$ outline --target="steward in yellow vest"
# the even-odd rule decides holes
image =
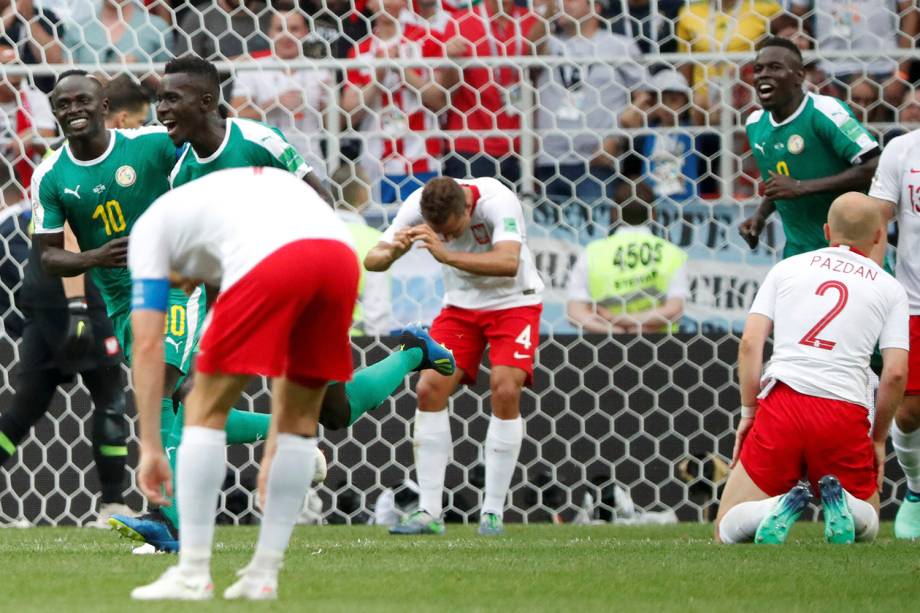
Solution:
[[[568,286],[567,315],[571,322],[589,332],[615,333],[664,332],[676,329],[676,322],[681,317],[688,288],[685,265],[687,260],[686,253],[668,241],[653,235],[649,224],[653,219],[652,208],[644,202],[634,200],[619,208],[619,226],[611,236],[589,243],[570,274]]]

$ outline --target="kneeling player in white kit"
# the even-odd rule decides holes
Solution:
[[[275,599],[278,571],[314,469],[318,416],[328,380],[349,380],[352,370],[349,330],[357,292],[359,267],[348,229],[320,197],[293,174],[270,168],[242,168],[216,172],[161,196],[137,222],[131,236],[128,259],[134,285],[132,324],[135,341],[135,358],[132,370],[140,424],[141,454],[137,480],[142,492],[155,504],[167,503],[161,491],[170,484],[170,470],[160,442],[159,415],[162,384],[162,330],[170,283],[190,288],[203,282],[221,289],[201,341],[196,363],[197,375],[186,402],[186,427],[178,450],[177,485],[181,540],[179,562],[154,583],[133,590],[135,600],[206,599],[213,596],[210,568],[216,504],[225,473],[225,424],[228,412],[254,374],[273,377],[272,421],[258,482],[263,517],[255,554],[238,581],[224,592],[225,598]]]
[[[920,539],[920,260],[917,253],[917,240],[920,235],[920,165],[916,154],[920,145],[920,130],[916,130],[892,140],[883,151],[869,192],[870,196],[881,201],[882,213],[885,223],[896,215],[899,231],[895,275],[907,292],[910,311],[910,337],[912,348],[909,359],[908,378],[904,398],[897,410],[891,430],[893,446],[899,463],[906,476],[907,490],[896,517],[894,528],[896,537],[906,539]]]
[[[830,247],[798,255],[780,262],[769,272],[751,307],[739,349],[739,377],[741,388],[742,411],[733,454],[733,469],[723,493],[715,527],[716,539],[724,543],[746,542],[781,543],[812,497],[808,487],[797,483],[806,477],[821,497],[828,543],[871,541],[878,532],[879,488],[884,467],[885,443],[894,412],[902,398],[907,375],[908,343],[908,307],[905,289],[867,256],[883,233],[879,204],[865,195],[851,192],[836,198],[830,209],[825,231]],[[869,360],[877,341],[882,352],[883,366],[873,422],[869,421],[867,382]],[[763,348],[772,328],[774,335],[774,352],[762,377]]]

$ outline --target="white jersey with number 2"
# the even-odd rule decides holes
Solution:
[[[907,292],[911,315],[920,315],[920,258],[917,253],[920,248],[920,160],[917,155],[920,144],[920,130],[915,130],[890,141],[881,154],[876,172],[871,184],[869,196],[894,203],[899,231],[895,275]]]
[[[896,348],[909,349],[908,308],[906,291],[893,277],[868,258],[842,245],[809,252],[786,259],[772,268],[759,290],[750,311],[770,318],[773,322],[774,347],[772,357],[765,370],[764,381],[778,380],[802,394],[847,401],[871,407],[867,392],[869,361],[877,341],[881,349]]]

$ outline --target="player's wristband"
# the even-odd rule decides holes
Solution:
[[[153,310],[163,312],[167,311],[170,288],[169,280],[165,279],[135,279],[133,283],[132,300],[132,308],[136,310]]]
[[[741,410],[741,417],[745,419],[752,418],[754,417],[756,411],[756,407],[750,406],[742,405]]]
[[[68,300],[68,310],[72,313],[85,313],[88,309],[88,305],[85,297],[74,297]]]

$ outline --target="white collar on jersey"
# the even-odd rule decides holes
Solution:
[[[769,121],[773,127],[779,127],[787,124],[791,122],[795,119],[802,113],[810,98],[813,94],[809,92],[805,92],[803,99],[799,106],[791,115],[781,122],[777,123],[774,119],[772,113],[768,112]]]
[[[210,162],[217,158],[223,152],[227,145],[231,134],[232,122],[230,118],[225,120],[225,134],[223,140],[217,149],[209,156],[205,158],[199,157],[197,153],[190,144],[189,147],[196,160],[200,163],[205,164]]]
[[[106,159],[113,149],[115,145],[116,139],[115,130],[108,129],[109,141],[106,150],[101,155],[94,159],[90,160],[79,160],[73,155],[69,146],[69,142],[65,142],[64,147],[66,152],[71,161],[78,166],[82,166],[86,167],[95,165]]]

